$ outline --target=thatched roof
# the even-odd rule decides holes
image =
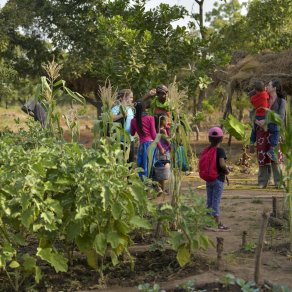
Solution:
[[[276,53],[274,52],[268,52],[256,55],[250,55],[246,56],[239,60],[236,64],[230,65],[228,67],[225,71],[219,69],[213,77],[218,80],[228,82],[230,82],[232,87],[236,90],[247,91],[251,88],[252,85],[255,80],[260,80],[264,82],[267,82],[273,78],[277,78],[281,80],[283,85],[284,90],[290,95],[292,94],[292,49],[285,51]]]

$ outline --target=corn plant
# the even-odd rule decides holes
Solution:
[[[37,86],[35,99],[41,103],[45,109],[47,113],[45,128],[49,129],[51,135],[55,135],[62,139],[63,139],[63,130],[60,122],[61,114],[57,110],[57,100],[58,96],[68,95],[74,100],[80,104],[84,104],[84,100],[83,96],[76,92],[71,91],[66,85],[66,83],[63,79],[59,80],[60,74],[60,70],[62,69],[62,65],[57,64],[54,60],[42,66],[48,75],[46,76],[41,76],[41,83]]]
[[[183,91],[179,91],[178,86],[175,80],[169,87],[169,97],[170,110],[172,114],[171,131],[171,137],[170,139],[172,144],[171,155],[172,162],[171,165],[171,170],[172,174],[170,180],[170,192],[172,196],[172,206],[178,206],[180,199],[180,195],[182,176],[182,161],[183,161],[182,157],[178,157],[178,149],[181,145],[184,149],[183,153],[185,161],[188,161],[187,154],[192,152],[190,146],[190,137],[191,129],[190,124],[186,117],[185,112],[185,106],[187,99],[187,94]]]
[[[66,124],[70,133],[71,138],[71,142],[79,142],[80,134],[80,129],[78,121],[77,112],[75,109],[71,109],[68,113],[63,115]]]
[[[284,155],[284,168],[282,168],[282,177],[283,183],[286,193],[286,199],[288,203],[290,222],[289,227],[290,225],[290,255],[292,255],[292,151],[291,153],[292,145],[292,121],[290,113],[290,108],[291,106],[289,101],[287,104],[287,124],[286,128],[282,127],[282,131],[283,144],[281,145],[281,149]]]
[[[208,219],[205,203],[201,200],[197,200],[195,194],[192,198],[191,206],[187,205],[182,199],[181,187],[183,171],[182,166],[183,160],[188,161],[187,154],[192,152],[190,148],[190,136],[191,128],[184,112],[186,97],[185,92],[179,90],[175,80],[169,87],[169,98],[170,110],[172,115],[171,128],[170,132],[171,134],[170,139],[172,147],[171,152],[171,165],[170,192],[172,199],[171,205],[165,204],[159,209],[158,222],[159,226],[163,226],[165,232],[168,237],[167,240],[171,245],[173,249],[177,252],[177,261],[182,267],[191,261],[191,253],[196,250],[202,248],[207,248],[211,243],[208,238],[201,232],[202,226]],[[152,164],[152,151],[156,146],[161,136],[159,133],[153,143],[148,147],[149,169]],[[178,152],[179,147],[182,147],[183,152]]]
[[[114,143],[122,144],[123,148],[124,160],[127,161],[129,157],[131,140],[129,134],[125,130],[121,123],[114,122],[113,117],[112,110],[113,106],[119,104],[121,110],[125,115],[126,119],[126,110],[124,106],[117,101],[117,90],[111,86],[110,82],[106,82],[104,86],[100,86],[99,90],[102,103],[102,112],[98,120],[95,121],[93,129],[94,135],[93,148],[98,147],[99,142],[101,138],[106,139],[109,144]]]

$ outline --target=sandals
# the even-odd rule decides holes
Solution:
[[[218,226],[219,231],[220,230],[224,230],[222,231],[226,230],[224,231],[229,230],[231,229],[225,225],[221,223],[219,223]]]

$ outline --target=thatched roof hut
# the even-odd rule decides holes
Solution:
[[[230,82],[231,88],[235,90],[248,91],[252,85],[255,80],[260,80],[264,82],[267,82],[273,78],[277,78],[281,80],[283,85],[284,90],[290,95],[292,94],[292,49],[281,52],[268,52],[256,55],[248,55],[241,59],[235,64],[228,67],[224,77],[226,79]]]
[[[215,85],[223,81],[227,86],[228,96],[226,106],[223,117],[225,119],[228,114],[232,112],[232,97],[235,91],[243,91],[247,92],[251,90],[255,80],[260,80],[266,83],[272,79],[276,78],[281,80],[284,89],[288,95],[292,96],[292,49],[281,52],[267,52],[256,55],[246,55],[242,52],[236,55],[233,61],[225,70],[218,70],[213,73],[212,77]]]

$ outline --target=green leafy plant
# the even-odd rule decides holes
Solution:
[[[281,128],[281,134],[283,139],[283,143],[281,145],[281,149],[285,156],[284,163],[285,167],[281,170],[282,172],[282,179],[283,183],[286,193],[286,199],[289,210],[289,214],[290,220],[289,224],[290,228],[290,253],[292,256],[292,155],[291,151],[292,147],[292,121],[290,113],[290,109],[291,105],[289,101],[287,104],[287,118],[286,122],[287,126]]]
[[[57,103],[57,98],[64,95],[68,96],[72,99],[81,104],[84,104],[84,100],[83,96],[76,92],[71,91],[66,85],[65,81],[61,79],[59,81],[60,73],[61,68],[62,70],[62,65],[57,64],[54,60],[43,65],[43,69],[47,72],[47,76],[41,76],[41,83],[37,85],[36,90],[35,99],[41,103],[45,109],[47,114],[45,125],[45,128],[49,129],[51,135],[58,136],[59,140],[63,138],[63,130],[60,123],[61,114],[58,112],[56,107]],[[72,122],[69,127],[69,129],[72,129]]]
[[[138,288],[139,291],[146,292],[166,292],[166,290],[162,289],[160,289],[160,285],[156,283],[152,285],[148,283],[143,283],[145,284],[139,284],[137,288]]]
[[[166,235],[165,239],[177,253],[176,257],[178,262],[182,267],[191,261],[191,253],[200,249],[206,249],[214,243],[209,240],[207,236],[203,234],[203,227],[211,223],[212,218],[207,215],[207,211],[204,200],[195,196],[194,194],[190,194],[188,204],[184,203],[180,203],[178,206],[174,207],[169,204],[165,204],[160,207],[158,211],[158,221],[160,221],[165,235]],[[176,229],[173,231],[172,224],[173,220],[177,220]]]
[[[246,243],[243,247],[243,251],[248,252],[254,252],[256,247],[256,244],[253,242],[250,242]]]
[[[245,124],[241,122],[232,115],[230,113],[227,118],[225,120],[221,118],[221,123],[222,125],[227,131],[230,135],[234,137],[238,140],[243,142],[242,151],[242,155],[239,164],[245,167],[249,167],[249,162],[250,157],[247,153],[247,145],[249,142],[249,138],[247,134],[247,130],[250,129],[250,126]]]
[[[119,143],[108,144],[103,138],[96,149],[87,149],[75,143],[69,144],[57,141],[54,137],[48,138],[42,132],[43,138],[32,132],[26,132],[22,130],[20,138],[18,134],[9,133],[1,135],[0,144],[0,195],[1,199],[0,218],[0,268],[4,270],[14,290],[18,291],[27,279],[33,275],[37,284],[41,277],[41,271],[38,264],[39,260],[45,261],[54,268],[56,272],[66,272],[71,259],[69,249],[74,245],[80,252],[86,256],[88,264],[100,274],[102,282],[104,268],[108,265],[117,265],[122,255],[134,266],[134,261],[128,251],[128,247],[131,242],[130,233],[137,229],[147,229],[151,228],[144,214],[151,214],[154,210],[148,201],[143,185],[134,169],[130,169],[124,159]],[[27,255],[21,252],[23,246],[29,245],[31,240],[36,247]],[[31,136],[41,138],[32,144],[28,142]],[[106,262],[107,256],[111,259],[110,263]],[[30,131],[39,130],[35,128]]]
[[[228,119],[223,120],[222,118],[221,122],[223,126],[228,132],[229,134],[235,138],[240,141],[243,141],[244,144],[247,144],[248,142],[247,130],[251,127],[241,122],[237,119],[231,114],[229,114],[227,118]]]
[[[226,274],[221,282],[224,286],[225,287],[227,287],[231,285],[236,285],[240,287],[242,292],[256,292],[260,291],[259,288],[257,288],[255,283],[252,281],[245,281],[245,280],[240,278],[236,278],[233,274],[227,273],[229,274]]]

